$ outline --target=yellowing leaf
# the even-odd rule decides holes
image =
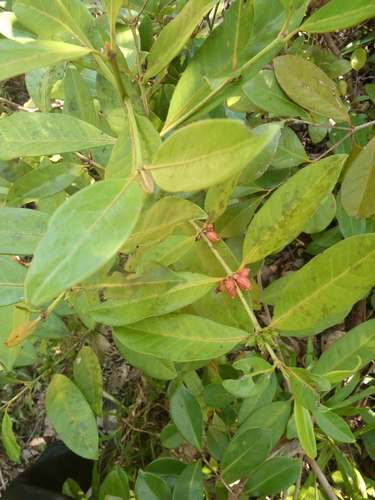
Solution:
[[[41,319],[39,316],[36,320],[28,321],[20,325],[10,334],[5,343],[7,347],[13,347],[19,344],[25,340],[32,335]]]

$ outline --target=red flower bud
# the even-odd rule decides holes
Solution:
[[[250,271],[250,269],[248,268],[243,268],[240,272],[239,274],[242,276],[247,277]]]
[[[239,274],[236,280],[239,287],[240,288],[245,291],[250,290],[252,287],[249,279],[245,276],[241,274]]]
[[[210,223],[211,224],[208,224],[206,229],[208,230],[206,231],[213,231],[214,229],[214,227],[212,223]]]
[[[220,241],[220,238],[218,236],[214,231],[211,230],[206,232],[206,235],[209,240],[209,241],[214,242]]]
[[[226,280],[221,280],[218,287],[215,289],[215,293],[219,293],[226,290],[225,281]]]
[[[225,287],[228,294],[233,298],[235,297],[237,293],[235,281],[229,278],[230,279],[225,280]]]

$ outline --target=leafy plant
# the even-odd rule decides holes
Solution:
[[[1,385],[24,383],[25,387],[3,406],[2,435],[9,458],[19,460],[20,449],[12,430],[12,403],[42,379],[49,380],[45,410],[60,437],[76,454],[96,460],[100,454],[96,416],[102,416],[102,375],[98,352],[103,324],[112,327],[112,338],[123,358],[150,377],[167,382],[170,420],[160,434],[164,454],[136,474],[116,465],[101,485],[94,488],[93,498],[111,498],[166,499],[228,498],[231,489],[239,499],[287,492],[290,498],[308,498],[317,475],[320,498],[366,498],[374,484],[339,447],[353,443],[374,459],[374,412],[357,402],[374,394],[374,380],[362,370],[374,358],[375,322],[369,318],[350,328],[352,306],[365,301],[375,281],[374,133],[365,113],[358,114],[338,79],[352,69],[348,61],[317,48],[315,35],[348,28],[375,16],[375,6],[367,0],[333,0],[314,12],[306,0],[236,0],[228,6],[208,0],[127,2],[107,0],[93,4],[76,0],[15,0],[0,15],[1,76],[5,81],[23,73],[31,101],[17,112],[2,98],[0,169],[1,337]],[[312,257],[301,269],[280,278],[262,290],[261,267],[302,234],[311,235],[306,250]],[[321,353],[312,347],[314,336],[346,321],[345,334]],[[283,341],[287,338],[307,338],[307,353],[302,363]],[[20,381],[19,369],[41,358],[46,361],[37,378]],[[323,153],[313,159],[306,153],[298,127],[308,133],[307,144],[325,142]],[[188,464],[167,454],[185,442],[195,450]],[[352,54],[352,68],[362,69],[363,51]],[[55,345],[66,346],[53,362],[47,352]],[[361,427],[354,431],[344,417],[361,417]],[[72,372],[60,373],[76,351]],[[366,98],[375,102],[371,83]],[[304,456],[312,472],[302,471]],[[254,314],[263,307],[265,316]]]

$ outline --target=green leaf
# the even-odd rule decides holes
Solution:
[[[349,216],[344,209],[341,202],[341,190],[336,199],[336,217],[340,231],[344,238],[346,238],[357,235],[373,231],[367,231],[366,227],[368,222],[364,219],[361,219],[355,216]]]
[[[206,212],[210,215],[209,219],[211,223],[215,222],[225,211],[227,207],[234,189],[237,183],[238,178],[239,174],[236,174],[234,177],[230,178],[219,185],[210,187],[207,193],[205,200],[204,208]]]
[[[258,427],[254,427],[242,431],[238,431],[230,442],[223,456],[221,463],[221,473],[224,479],[227,483],[231,483],[246,476],[266,459],[271,448],[271,433],[267,430]]]
[[[331,193],[324,202],[320,204],[320,205],[307,224],[302,231],[309,234],[320,232],[327,228],[332,221],[336,214],[336,201],[334,195]]]
[[[261,208],[257,213],[251,223],[246,234],[243,250],[243,263],[256,262],[269,255],[280,248],[286,245],[298,236],[318,207],[330,193],[335,185],[346,156],[342,155],[335,155],[308,166],[298,172],[285,184],[279,188]]]
[[[61,162],[63,163],[51,164],[42,166],[25,175],[15,182],[8,191],[6,201],[8,206],[15,206],[51,196],[67,188],[76,178],[80,173],[82,168],[79,164]]]
[[[149,354],[176,362],[212,359],[228,352],[240,342],[248,337],[247,333],[235,328],[227,327],[201,317],[185,314],[172,313],[167,315],[143,320],[126,327],[114,327],[114,333],[118,340],[126,346],[138,352]]]
[[[98,118],[94,106],[93,98],[88,85],[86,81],[79,71],[72,65],[67,66],[64,81],[64,93],[65,97],[64,102],[64,113],[68,114],[68,115],[81,120],[94,126],[97,126]]]
[[[278,169],[283,170],[287,167],[297,166],[303,163],[310,161],[300,140],[295,132],[289,126],[284,126],[281,130],[281,134],[276,151],[269,161],[268,163],[272,163],[272,166]],[[262,178],[258,181],[261,182]]]
[[[36,106],[43,112],[47,113],[52,109],[51,102],[51,96],[52,88],[57,81],[63,78],[64,74],[61,63],[57,65],[53,65],[46,68],[42,68],[27,72],[25,76],[25,81],[28,92]]]
[[[307,21],[300,26],[300,30],[315,33],[322,33],[345,29],[354,26],[375,16],[375,5],[367,0],[332,0],[308,18]]]
[[[311,62],[298,56],[288,55],[274,58],[274,65],[276,77],[280,85],[286,94],[295,102],[300,106],[307,109],[312,112],[322,116],[330,118],[339,122],[349,122],[349,117],[337,93],[335,83],[317,66]]]
[[[254,213],[265,196],[254,196],[247,199],[247,200],[229,205],[221,217],[217,221],[215,225],[215,232],[222,238],[230,238],[235,236],[246,228]]]
[[[169,449],[174,449],[179,447],[183,443],[184,439],[178,431],[176,426],[172,423],[167,425],[162,431],[160,436],[161,444]]]
[[[348,370],[353,372],[360,370],[373,359],[373,355],[375,348],[375,320],[370,320],[361,324],[347,332],[337,340],[326,350],[325,350],[312,369],[313,372],[327,377],[331,373],[340,372],[344,372],[340,380],[342,380],[348,376],[345,374]]]
[[[73,371],[75,383],[85,397],[93,412],[100,417],[102,416],[102,395],[103,383],[100,363],[96,355],[90,346],[83,346],[78,353],[73,366]]]
[[[243,90],[252,102],[262,109],[275,116],[284,116],[301,117],[306,115],[306,111],[295,104],[285,93],[277,82],[274,72],[269,70],[263,70],[246,84],[244,85]]]
[[[214,425],[209,425],[207,432],[207,447],[210,454],[215,460],[221,460],[223,455],[225,451],[228,446],[230,440],[230,436],[229,432],[224,432],[220,430]]]
[[[151,171],[155,181],[163,190],[171,192],[200,190],[223,182],[242,170],[251,160],[257,156],[279,130],[280,124],[269,124],[264,134],[256,135],[239,120],[218,119],[212,120],[208,119],[188,125],[177,131],[164,142],[157,152],[152,166],[147,167],[147,171]],[[195,147],[185,147],[190,144]]]
[[[199,396],[203,403],[210,407],[217,408],[222,408],[232,403],[236,398],[231,394],[224,388],[222,384],[219,383],[207,384]]]
[[[245,485],[243,490],[243,494],[253,497],[258,497],[275,494],[286,490],[296,482],[301,472],[302,464],[302,459],[293,459],[285,457],[274,457],[261,464],[253,473]]]
[[[5,257],[0,257],[0,306],[4,306],[20,302],[24,299],[24,283],[27,271],[25,267]]]
[[[172,421],[176,426],[179,432],[189,444],[198,450],[202,450],[203,438],[203,413],[199,401],[183,384],[179,384],[170,401],[170,413]]]
[[[293,331],[304,330],[312,327],[320,320],[334,315],[344,310],[363,297],[372,286],[375,280],[375,234],[367,234],[351,237],[338,243],[313,259],[294,275],[281,291],[274,312],[274,317],[270,328],[276,328],[282,331]]]
[[[372,138],[361,152],[357,156],[346,171],[341,186],[341,203],[347,215],[362,219],[368,218],[375,213],[375,200],[373,195],[375,188],[375,138]]]
[[[20,458],[20,447],[17,442],[12,430],[12,423],[11,419],[8,414],[9,413],[4,413],[2,421],[2,439],[3,445],[8,456],[12,461],[18,462]]]
[[[181,12],[163,29],[151,48],[148,58],[148,63],[146,73],[144,76],[144,81],[154,76],[166,67],[183,48],[201,19],[215,4],[217,0],[191,0],[185,3],[185,5]]]
[[[126,361],[135,367],[143,371],[152,377],[161,380],[171,380],[179,376],[172,361],[161,359],[151,355],[137,352],[127,347],[118,340],[116,334],[112,334],[117,348]]]
[[[324,377],[310,372],[302,368],[288,367],[289,375],[289,379],[292,392],[295,399],[299,404],[312,411],[316,410],[319,404],[319,396],[320,392],[327,392],[331,389],[331,385]]]
[[[340,442],[349,443],[355,442],[355,439],[347,423],[338,415],[329,411],[325,412],[321,412],[317,410],[312,413],[317,424],[323,431],[326,434],[333,439]]]
[[[29,301],[34,304],[42,304],[76,283],[84,279],[102,266],[119,250],[134,226],[141,210],[142,195],[138,186],[134,183],[127,188],[123,181],[107,180],[92,185],[77,193],[64,203],[52,216],[47,234],[38,247],[26,279],[26,294]],[[121,224],[121,231],[113,230]]]
[[[69,43],[88,47],[95,46],[96,50],[100,50],[100,40],[103,48],[103,43],[99,34],[95,27],[95,22],[86,6],[78,0],[55,0],[53,3],[48,0],[18,0],[13,7],[14,12],[21,23],[42,37],[46,39],[58,38]]]
[[[234,363],[233,366],[236,370],[243,370],[244,375],[235,380],[231,379],[227,379],[223,381],[223,386],[232,394],[238,397],[246,398],[252,396],[253,396],[266,390],[270,382],[270,375],[273,371],[271,365],[261,358],[255,357],[246,357]],[[257,377],[256,381],[253,377]]]
[[[46,409],[51,422],[59,436],[68,447],[78,455],[88,459],[97,460],[98,456],[98,433],[95,419],[90,407],[82,393],[72,381],[62,374],[55,374],[51,382],[48,387],[46,395]]]
[[[104,117],[110,126],[116,136],[125,128],[127,123],[124,107],[114,87],[108,84],[108,80],[98,72],[96,78],[96,85],[97,93],[100,104],[100,108]],[[129,141],[129,137],[125,140]]]
[[[132,253],[137,246],[144,245],[150,246],[160,242],[170,235],[176,227],[187,220],[206,219],[207,215],[199,206],[187,200],[169,196],[162,199],[154,203],[152,207],[141,215],[131,234],[121,249],[122,253]]]
[[[99,491],[99,500],[106,500],[107,495],[113,496],[117,496],[123,500],[130,500],[130,493],[127,475],[123,469],[119,465],[114,465],[110,473],[107,475],[102,484]]]
[[[314,430],[310,414],[308,410],[297,402],[296,400],[294,406],[294,418],[299,440],[306,454],[311,458],[315,458],[317,455],[316,443],[315,439]]]
[[[75,118],[59,114],[31,113],[15,113],[9,117],[0,121],[0,142],[1,146],[0,159],[7,160],[26,155],[30,156],[51,155],[57,153],[73,152],[78,150],[113,144],[116,140],[93,126]]]
[[[14,13],[11,12],[4,11],[0,13],[0,33],[6,38],[20,42],[28,42],[36,39],[37,35],[30,30],[29,30],[18,21]]]
[[[0,64],[0,69],[1,79],[5,80],[30,71],[58,64],[62,62],[76,60],[91,54],[91,49],[59,42],[39,40],[22,43],[12,40],[2,39],[0,42],[0,49],[2,56]],[[25,113],[21,115],[25,118]]]
[[[270,431],[271,435],[271,449],[275,446],[284,433],[291,413],[291,400],[287,401],[274,401],[259,408],[255,411],[245,420],[244,420],[239,429],[241,432],[246,429],[250,428],[257,427]]]
[[[165,481],[161,478],[156,475],[140,470],[136,481],[135,488],[135,496],[137,500],[147,499],[148,500],[172,500],[172,490],[170,485]]]
[[[177,480],[176,484],[173,491],[173,500],[201,500],[203,497],[203,478],[201,460],[196,460],[188,465],[180,475]]]
[[[171,282],[167,289],[162,290],[155,284],[136,280],[135,285],[139,284],[131,293],[130,297],[118,300],[108,300],[103,303],[83,311],[96,321],[113,326],[120,326],[130,324],[148,317],[163,315],[186,306],[197,300],[204,295],[209,292],[215,282],[212,278],[195,273],[180,273],[175,276],[179,278],[179,282]]]

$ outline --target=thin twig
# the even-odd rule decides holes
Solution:
[[[0,98],[0,103],[6,104],[13,107],[14,108],[21,111],[29,112],[30,113],[39,112],[41,111],[37,108],[33,109],[26,108],[23,106],[13,102],[5,98],[1,97]]]
[[[311,458],[306,456],[306,460],[309,464],[313,471],[316,475],[320,483],[331,500],[338,500],[338,498],[333,491],[332,488],[329,483],[319,466],[315,460]]]
[[[90,166],[94,166],[100,169],[105,170],[106,170],[106,167],[104,167],[95,161],[88,158],[82,154],[78,152],[74,152],[75,155],[82,160],[90,164]]]

